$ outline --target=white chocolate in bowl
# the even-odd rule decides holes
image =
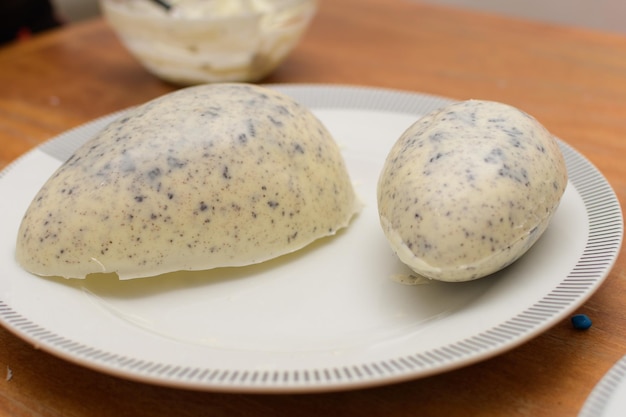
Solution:
[[[28,271],[38,275],[82,278],[91,273],[116,273],[123,279],[151,276],[179,270],[200,270],[257,263],[295,251],[322,237],[328,236],[347,226],[360,207],[337,144],[321,122],[307,109],[283,94],[260,86],[238,83],[205,85],[183,89],[156,99],[127,112],[82,146],[56,171],[35,197],[24,216],[17,238],[16,259]]]
[[[506,267],[528,251],[546,229],[559,203],[567,183],[567,172],[563,156],[554,137],[536,119],[511,106],[491,101],[469,100],[430,113],[409,127],[392,147],[379,178],[378,189],[378,204],[381,226],[391,246],[400,259],[420,276],[445,281],[465,281],[483,277]]]

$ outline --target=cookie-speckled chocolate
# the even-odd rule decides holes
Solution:
[[[197,270],[257,263],[297,250],[317,239],[334,233],[347,225],[358,208],[351,182],[337,144],[319,120],[307,109],[286,96],[270,89],[248,84],[213,84],[184,89],[164,96],[129,111],[80,148],[53,175],[37,194],[24,216],[17,239],[17,260],[27,270],[38,275],[82,278],[94,272],[116,272],[122,279],[149,276],[179,270]]]
[[[451,105],[427,115],[408,128],[394,145],[387,158],[378,182],[378,202],[381,225],[392,247],[402,261],[420,275],[443,281],[464,281],[479,278],[497,271],[512,263],[528,250],[544,232],[559,203],[567,183],[567,174],[564,159],[553,136],[532,117],[513,107],[495,102],[471,100]]]

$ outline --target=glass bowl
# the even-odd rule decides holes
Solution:
[[[169,0],[170,9],[161,6],[154,0],[100,0],[100,6],[105,17],[124,45],[143,65],[151,73],[174,84],[187,85],[216,82],[255,82],[268,75],[280,65],[298,42],[309,25],[317,10],[317,0]]]

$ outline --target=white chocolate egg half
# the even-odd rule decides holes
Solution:
[[[254,264],[298,250],[318,239],[330,235],[347,226],[360,207],[337,143],[311,111],[283,94],[261,86],[234,83],[196,86],[173,92],[130,110],[77,150],[52,176],[37,194],[24,215],[17,238],[16,257],[24,269],[37,275],[82,278],[91,273],[117,273],[121,279],[151,276],[181,270],[197,270]]]
[[[442,281],[467,281],[486,276],[504,268],[524,254],[545,231],[559,203],[567,184],[567,172],[563,156],[554,137],[535,119],[512,106],[490,101],[469,100],[450,105],[427,115],[409,127],[392,147],[380,175],[377,192],[378,206],[381,225],[390,245],[401,260],[419,275]]]

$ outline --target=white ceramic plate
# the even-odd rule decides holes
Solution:
[[[577,417],[623,417],[626,413],[626,356],[624,356],[609,370],[593,389]]]
[[[4,200],[0,222],[0,322],[14,333],[40,348],[80,365],[129,379],[170,386],[238,392],[308,392],[347,389],[385,384],[434,374],[471,364],[508,350],[532,338],[569,315],[599,287],[615,261],[622,240],[623,228],[620,206],[608,182],[583,156],[561,142],[571,180],[547,233],[522,259],[498,274],[469,283],[442,283],[408,286],[393,281],[392,276],[409,272],[392,253],[379,227],[375,193],[378,174],[388,150],[403,131],[426,112],[451,102],[445,99],[413,93],[356,87],[291,85],[273,86],[313,109],[339,141],[356,187],[366,207],[347,230],[297,253],[257,266],[175,274],[129,281],[44,279],[24,272],[14,261],[14,240],[23,213],[40,186],[72,151],[117,116],[111,115],[68,132],[23,156],[0,174],[0,194]]]

